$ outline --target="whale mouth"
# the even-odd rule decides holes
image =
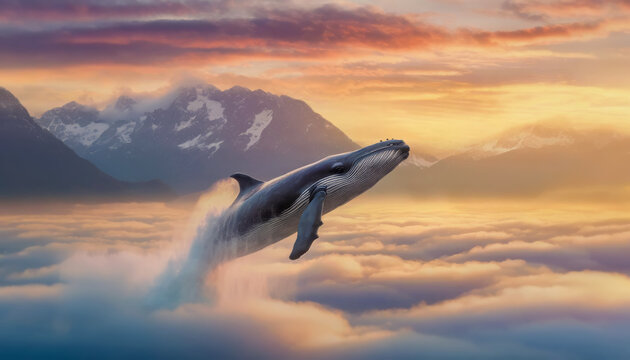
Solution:
[[[399,150],[401,151],[403,160],[407,159],[409,157],[410,153],[410,147],[407,145],[403,143],[404,145],[401,146]]]
[[[393,156],[400,161],[406,160],[409,156],[410,147],[402,140],[395,140],[391,140],[383,141],[364,148],[356,151],[354,156],[353,163],[360,161],[365,158],[373,155],[377,153],[386,152],[391,152]]]

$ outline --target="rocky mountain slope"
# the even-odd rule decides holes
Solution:
[[[164,197],[171,194],[170,190],[162,183],[155,181],[135,184],[119,181],[101,171],[88,161],[80,157],[60,140],[34,122],[29,114],[16,97],[4,88],[0,88],[0,197],[74,196],[117,196],[134,197],[143,195]]]
[[[463,151],[444,158],[425,168],[408,168],[406,176],[396,176],[383,186],[410,194],[429,196],[535,196],[554,190],[624,186],[630,184],[630,137],[611,130],[573,130],[569,126],[539,123],[511,129],[485,142],[471,146]]]
[[[140,181],[157,178],[174,187],[181,193],[203,190],[217,180],[238,171],[263,179],[268,179],[331,154],[353,150],[358,146],[341,131],[314,111],[305,102],[285,96],[278,96],[260,90],[252,91],[238,86],[222,91],[210,85],[182,87],[157,99],[135,99],[124,96],[101,111],[73,102],[45,113],[37,121],[74,150],[106,172],[118,178],[133,181]]]
[[[210,85],[198,85],[178,89],[161,97],[149,99],[121,97],[101,111],[73,102],[47,112],[37,121],[81,155],[108,173],[122,179],[136,181],[158,178],[175,187],[181,194],[203,190],[217,180],[235,172],[242,172],[261,179],[268,179],[331,154],[352,150],[359,147],[337,128],[314,111],[304,102],[287,97],[236,87],[222,91]],[[423,196],[533,196],[558,189],[581,187],[616,186],[630,183],[630,168],[623,165],[630,160],[630,137],[606,130],[575,130],[567,125],[541,123],[514,128],[440,159],[412,148],[412,156],[391,175],[385,178],[377,187],[381,191]]]

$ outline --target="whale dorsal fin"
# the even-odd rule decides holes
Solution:
[[[263,183],[263,182],[252,177],[241,173],[237,173],[229,176],[234,179],[238,182],[240,190],[238,195],[236,199],[238,199],[251,190],[259,185]]]

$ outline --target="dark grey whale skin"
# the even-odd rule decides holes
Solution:
[[[231,175],[240,183],[241,191],[232,205],[228,208],[225,223],[238,238],[249,234],[267,223],[278,223],[277,228],[270,232],[272,239],[261,239],[239,247],[237,256],[241,256],[264,247],[296,232],[301,214],[305,207],[312,198],[314,191],[325,182],[331,182],[335,175],[342,176],[346,173],[359,170],[353,168],[363,160],[367,160],[371,156],[377,157],[387,150],[388,158],[381,156],[387,163],[372,165],[379,168],[361,170],[376,174],[370,182],[354,188],[352,183],[335,192],[334,196],[329,193],[324,206],[324,214],[350,200],[366,190],[392,170],[409,155],[409,146],[401,140],[386,140],[351,152],[329,156],[321,160],[294,170],[281,176],[266,182],[262,182],[242,174]],[[309,198],[305,200],[305,194],[310,194]]]
[[[321,218],[323,214],[323,207],[327,193],[325,187],[318,187],[313,193],[311,201],[302,214],[298,226],[298,236],[294,244],[293,249],[288,259],[296,260],[309,250],[314,240],[316,240],[319,236],[317,232],[319,228],[323,223]]]
[[[239,200],[246,201],[248,206],[241,206],[237,214],[238,221],[237,226],[239,236],[245,233],[253,226],[280,215],[292,205],[304,190],[311,188],[311,192],[315,189],[314,184],[320,179],[334,174],[333,164],[342,163],[345,169],[349,169],[357,160],[374,152],[394,146],[403,150],[409,151],[409,147],[400,140],[391,140],[377,143],[352,152],[330,156],[312,164],[302,167],[250,189]]]

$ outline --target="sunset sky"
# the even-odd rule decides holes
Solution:
[[[0,0],[0,221],[0,359],[369,359],[630,360],[630,119],[630,0],[110,0]],[[317,236],[312,248],[298,260],[288,260],[297,236],[267,239],[261,222],[283,235],[285,223]],[[393,140],[355,161],[341,155],[269,182],[298,166],[357,147],[339,129],[361,146],[389,138],[405,139],[412,151]],[[334,203],[351,195],[352,201],[323,215],[321,223],[297,220],[298,210],[314,220],[315,207],[302,200],[323,186]],[[296,101],[238,89],[221,93],[209,87],[172,90],[201,82],[225,90],[237,85],[303,100],[339,130]],[[104,110],[100,113],[73,104],[33,123],[20,103],[35,117],[74,100]],[[109,106],[122,94],[141,100],[132,108]],[[258,250],[237,259],[225,259],[230,249]],[[388,174],[365,194],[366,184]],[[263,241],[278,241],[260,249]]]
[[[239,85],[302,99],[362,145],[387,137],[403,138],[413,145],[440,150],[455,149],[519,124],[550,120],[590,126],[611,125],[630,131],[630,103],[630,0],[491,0],[469,1],[454,0],[322,1],[175,1],[35,1],[0,1],[0,84],[14,93],[34,116],[73,100],[101,107],[118,94],[162,92],[193,79],[202,79],[223,89]]]

